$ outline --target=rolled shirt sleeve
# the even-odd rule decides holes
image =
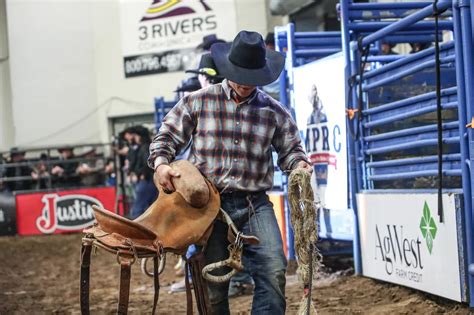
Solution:
[[[286,171],[293,170],[299,161],[304,161],[310,164],[309,160],[302,146],[302,143],[298,128],[295,122],[291,116],[283,107],[277,116],[277,126],[273,139],[272,144],[278,154],[278,159],[277,163],[281,170]]]
[[[184,97],[172,108],[164,118],[161,126],[157,134],[150,145],[150,155],[148,159],[148,165],[155,170],[159,165],[171,163],[177,154],[186,146],[190,139],[196,124],[192,106],[189,101],[189,97]]]

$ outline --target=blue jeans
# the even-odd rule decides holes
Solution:
[[[252,314],[284,314],[286,309],[285,292],[286,277],[285,277],[287,262],[284,254],[281,236],[272,205],[265,193],[247,194],[237,192],[221,195],[221,206],[230,216],[238,228],[243,234],[257,236],[261,244],[256,245],[245,244],[243,250],[243,262],[253,279],[255,284],[252,308]],[[204,252],[207,264],[227,259],[229,255],[227,248],[228,244],[227,237],[228,225],[218,220],[215,225]],[[228,295],[229,282],[221,283],[208,282],[209,290],[209,296],[212,307],[212,313],[221,315],[230,314],[229,310]],[[212,274],[223,275],[231,270],[227,267],[216,271]]]
[[[148,180],[140,179],[134,186],[135,198],[132,205],[131,209],[130,214],[131,219],[134,219],[141,215],[152,203],[156,200],[158,193],[157,189],[152,180]]]

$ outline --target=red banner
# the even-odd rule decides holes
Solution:
[[[70,190],[55,192],[48,192],[16,195],[17,227],[17,233],[21,235],[56,234],[67,232],[76,232],[80,231],[96,222],[93,214],[92,205],[97,205],[106,209],[113,211],[115,207],[115,187],[102,187],[100,188],[90,188]]]

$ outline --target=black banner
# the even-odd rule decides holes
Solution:
[[[182,49],[180,50],[173,50],[161,53],[148,54],[124,57],[124,73],[126,78],[154,74],[169,72],[184,71],[196,67],[196,60],[198,59],[199,53],[196,49]]]
[[[16,235],[17,230],[16,227],[16,203],[15,196],[10,193],[0,193],[0,236],[11,235]]]

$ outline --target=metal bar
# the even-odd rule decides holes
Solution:
[[[314,46],[318,47],[320,46],[324,47],[329,46],[341,46],[341,42],[342,42],[340,37],[322,37],[320,38],[296,38],[294,42],[296,46]],[[279,37],[279,41],[284,45],[286,45],[287,41],[286,39],[280,38]]]
[[[463,109],[463,115],[459,114],[460,118],[460,123],[465,119],[463,127],[460,125],[460,130],[466,131],[466,138],[463,138],[467,147],[462,148],[465,155],[466,161],[464,177],[468,177],[463,182],[464,193],[465,207],[464,212],[467,260],[467,270],[474,265],[474,235],[473,231],[474,227],[472,208],[474,201],[474,186],[472,182],[474,179],[474,167],[473,169],[474,157],[472,151],[474,147],[474,136],[472,128],[464,129],[466,121],[471,121],[472,117],[472,108],[474,104],[474,93],[473,89],[474,79],[474,58],[473,56],[474,40],[472,36],[472,18],[470,15],[470,1],[455,1],[456,21],[460,21],[458,25],[458,31],[455,35],[456,44],[459,45],[459,52],[463,59],[462,66],[457,70],[463,72],[462,76],[458,76],[458,86],[464,85],[461,97],[464,104],[465,112]],[[469,301],[470,306],[474,308],[474,278],[472,274],[468,275]]]
[[[363,39],[362,44],[364,46],[366,46],[384,38],[387,35],[395,33],[400,30],[407,31],[419,31],[430,30],[434,29],[434,21],[423,21],[419,22],[396,29],[392,26],[403,20],[399,20],[398,22],[353,22],[349,24],[349,28],[353,31],[358,32],[374,32],[369,35]],[[452,22],[448,20],[439,21],[439,30],[452,30]],[[410,18],[411,16],[406,17]],[[378,33],[383,32],[380,34]]]
[[[339,52],[342,50],[339,48],[329,48],[325,49],[298,49],[294,51],[295,56],[298,57],[315,57],[328,56]]]
[[[432,4],[427,4],[426,7],[411,15],[396,22],[391,23],[382,30],[376,32],[366,37],[362,41],[362,45],[365,46],[383,38],[384,37],[395,32],[409,28],[414,29],[417,22],[429,16],[433,15],[434,8]],[[452,5],[451,1],[440,1],[437,6],[439,11],[447,9]],[[439,26],[439,30],[444,29],[450,24],[452,28],[452,21],[440,21]],[[434,23],[432,22],[418,22],[424,24],[419,24],[421,29],[423,29],[422,25],[426,27],[426,29],[433,29]]]
[[[385,133],[368,136],[364,137],[364,140],[368,142],[375,141],[379,141],[394,138],[415,134],[437,131],[437,127],[436,123],[431,125],[403,129]],[[453,121],[455,122],[444,123],[442,126],[444,130],[449,130],[458,128],[458,121]]]
[[[382,2],[374,3],[350,3],[348,6],[349,11],[358,10],[379,10],[402,9],[421,9],[427,7],[427,1],[423,2],[390,2],[386,3]]]
[[[425,58],[431,58],[434,53],[434,47],[432,47],[421,51],[414,54],[407,55],[401,60],[395,63],[392,63],[383,67],[373,70],[364,73],[364,78],[368,79],[373,77],[387,72],[391,70],[398,69],[403,66],[415,62],[417,62]],[[454,42],[449,42],[444,44],[440,45],[440,50],[444,53],[443,57],[444,56],[450,55],[450,50],[454,48]]]
[[[357,155],[355,147],[355,142],[352,138],[349,131],[346,136],[348,147],[348,166],[349,170],[348,174],[349,186],[349,198],[348,203],[353,210],[354,214],[354,223],[353,254],[355,274],[362,275],[362,264],[360,242],[359,221],[356,198],[356,194],[359,190],[357,172],[358,174],[359,163],[357,163]],[[349,96],[352,92],[348,82],[352,76],[351,67],[350,35],[348,26],[349,20],[349,0],[340,0],[341,18],[341,25],[342,47],[344,54],[345,65],[344,63],[345,78],[344,82],[345,88],[345,101],[347,108],[353,108],[353,105],[349,103]],[[346,125],[348,131],[350,127],[357,126],[357,122],[346,120]]]
[[[418,103],[424,101],[431,100],[435,100],[436,92],[430,92],[423,94],[419,95],[398,101],[393,102],[382,105],[368,109],[363,111],[364,115],[372,115],[381,112],[387,111],[393,109],[410,105],[414,103]],[[441,96],[443,97],[451,95],[456,95],[457,87],[452,87],[445,89],[441,90]]]
[[[379,181],[399,179],[413,178],[427,176],[437,176],[438,174],[438,170],[429,170],[425,171],[411,172],[392,174],[376,175],[369,175],[369,179],[373,181]],[[462,175],[462,171],[460,170],[443,170],[443,175],[446,176],[460,176]]]
[[[421,115],[432,112],[436,111],[436,105],[430,105],[432,106],[427,106],[423,108],[414,110],[384,118],[370,121],[363,124],[363,128],[370,128],[394,122],[400,120]],[[458,105],[457,102],[452,102],[441,105],[443,110],[450,109],[457,109]]]
[[[378,9],[357,9],[349,11],[349,18],[352,20],[366,20],[385,19],[389,18],[391,19],[398,18],[403,18],[415,12],[414,10],[426,7],[426,2],[422,7],[414,8],[406,8]]]
[[[423,156],[412,158],[408,158],[389,160],[380,161],[372,162],[367,163],[367,167],[372,168],[382,168],[386,167],[406,165],[410,165],[414,164],[414,165],[426,163],[437,162],[437,155],[431,155],[429,156]],[[461,153],[456,153],[454,154],[449,154],[443,155],[443,161],[461,161]]]
[[[437,146],[437,139],[426,139],[428,140],[413,141],[395,145],[391,145],[372,149],[367,149],[365,152],[366,155],[373,155],[408,149],[424,147],[431,146]],[[461,137],[451,137],[449,138],[444,138],[443,141],[444,144],[450,144],[459,143]]]
[[[377,56],[368,56],[368,62],[393,62],[405,57],[402,55],[379,55]]]
[[[399,80],[399,79],[417,72],[429,67],[435,66],[435,60],[430,60],[418,64],[418,65],[414,66],[403,71],[398,72],[390,76],[372,83],[363,85],[363,91],[367,91],[381,86],[389,83],[395,81]],[[449,56],[444,58],[440,58],[441,64],[446,64],[454,61],[456,56],[452,55],[454,56]]]
[[[294,38],[298,39],[303,38],[313,38],[311,39],[318,38],[324,38],[331,37],[340,38],[341,34],[340,32],[336,31],[331,31],[327,32],[294,32]],[[282,30],[281,32],[280,30],[278,36],[282,37],[286,37],[286,30]]]

